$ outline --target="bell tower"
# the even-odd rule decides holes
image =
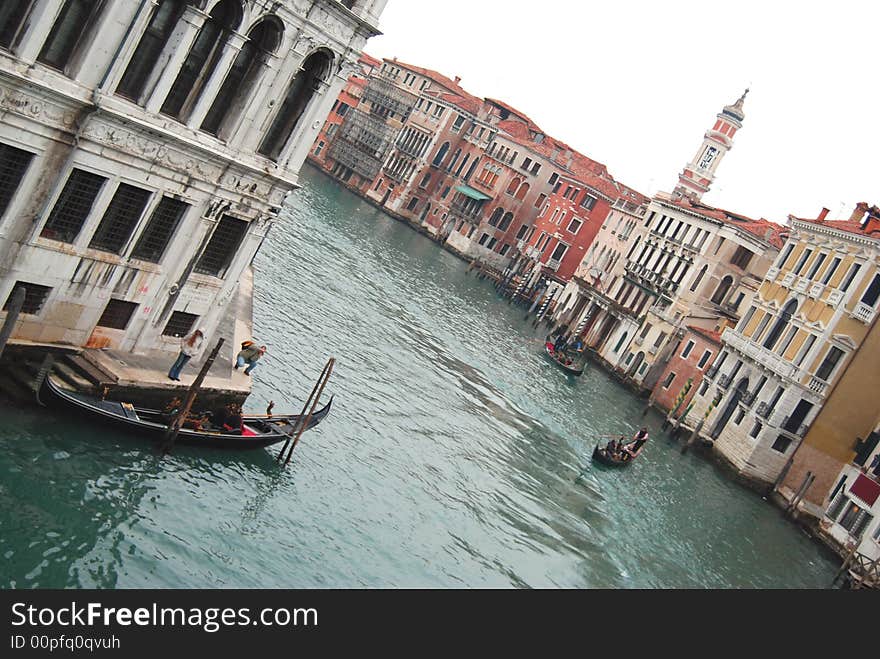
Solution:
[[[702,144],[691,161],[685,167],[679,176],[679,180],[673,192],[673,197],[678,198],[686,197],[698,202],[704,193],[708,191],[714,178],[715,172],[722,158],[732,147],[732,141],[736,131],[741,128],[744,117],[743,106],[745,98],[749,90],[747,88],[739,99],[732,105],[725,106],[719,114],[713,127],[705,133]]]

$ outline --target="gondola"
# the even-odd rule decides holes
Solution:
[[[583,374],[586,365],[577,366],[574,361],[571,365],[567,365],[557,358],[554,350],[551,345],[548,344],[544,346],[546,354],[553,360],[555,364],[568,373],[574,376],[579,376]]]
[[[599,462],[601,464],[609,466],[620,467],[630,465],[635,459],[634,457],[623,460],[614,458],[606,453],[605,449],[596,444],[592,456],[593,461]]]
[[[164,415],[159,411],[135,407],[129,403],[101,400],[96,397],[67,390],[59,386],[50,375],[45,378],[41,391],[43,400],[56,406],[117,427],[161,440],[168,428]],[[261,416],[242,416],[242,433],[238,434],[216,431],[181,428],[175,442],[181,444],[212,448],[247,450],[269,446],[285,440],[299,429],[297,422],[302,418],[298,415],[279,414],[271,417]],[[314,412],[305,430],[312,429],[328,415],[333,401],[332,397],[326,406]]]

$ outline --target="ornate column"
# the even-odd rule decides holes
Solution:
[[[208,18],[207,14],[191,5],[187,5],[180,20],[183,28],[181,33],[172,35],[172,39],[176,39],[177,44],[175,50],[160,76],[150,95],[145,107],[147,111],[155,114],[158,113],[180,70],[182,65],[192,46],[200,29]]]
[[[236,32],[231,32],[226,42],[223,53],[209,79],[201,91],[199,99],[193,108],[187,121],[187,125],[191,128],[198,129],[203,121],[228,73],[246,41],[246,37]]]

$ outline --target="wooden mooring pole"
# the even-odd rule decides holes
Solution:
[[[335,362],[335,358],[331,357],[325,365],[310,395],[305,404],[301,413],[295,436],[289,435],[277,457],[276,461],[280,463],[283,461],[284,466],[288,465],[291,459],[294,448],[298,443],[303,433],[308,426],[326,384],[332,372]],[[285,458],[283,457],[289,446],[290,447]]]
[[[2,355],[6,345],[11,335],[25,300],[26,294],[25,287],[20,286],[16,291],[7,309],[6,316],[2,329],[0,329],[0,357]]]
[[[207,374],[214,362],[224,342],[224,338],[220,338],[208,358],[203,365],[199,373],[188,390],[187,396],[179,412],[173,420],[169,423],[161,449],[163,453],[169,453],[173,447],[181,427],[191,409],[200,388]]]

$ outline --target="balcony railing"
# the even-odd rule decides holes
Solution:
[[[761,418],[767,419],[770,414],[772,410],[766,401],[762,401],[756,409],[756,415]]]
[[[756,394],[752,392],[746,392],[741,396],[740,402],[747,407],[751,407],[755,400]]]
[[[824,289],[824,284],[817,282],[813,283],[809,290],[808,295],[813,298],[819,298]]]
[[[633,342],[635,346],[640,346],[642,345],[644,340],[642,336],[638,335],[634,338]]]
[[[804,277],[800,277],[796,283],[793,288],[797,292],[806,293],[808,288],[809,280]]]
[[[547,267],[554,271],[554,272],[558,270],[561,264],[560,260],[554,259],[549,259],[546,264],[546,268]]]
[[[838,305],[842,300],[844,296],[843,292],[837,289],[831,291],[827,299],[827,303],[832,306]]]
[[[874,308],[862,302],[859,302],[852,314],[852,316],[863,323],[868,324],[872,321],[876,313]]]
[[[717,384],[721,389],[727,389],[730,384],[732,379],[730,375],[724,375],[719,378]]]
[[[714,378],[718,371],[718,366],[711,366],[705,373],[705,377],[710,379]]]
[[[770,281],[774,281],[778,275],[780,271],[779,267],[774,266],[769,268],[766,274],[766,279]]]
[[[815,393],[819,395],[824,395],[829,386],[829,383],[815,376],[812,376],[809,381],[808,388]]]
[[[796,276],[793,272],[788,272],[783,278],[781,284],[786,287],[791,287],[795,280]]]
[[[797,380],[798,368],[780,356],[745,337],[739,332],[728,327],[723,334],[722,339],[728,346],[744,355],[756,363],[761,364],[780,376],[789,380]]]

